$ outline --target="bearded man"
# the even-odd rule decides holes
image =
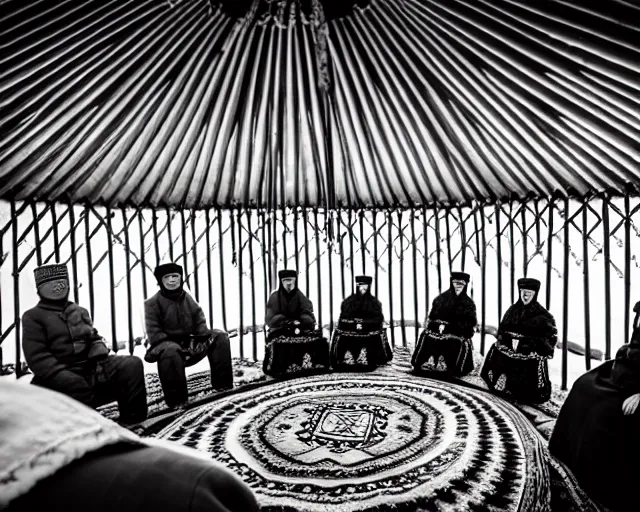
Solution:
[[[355,279],[357,291],[345,299],[342,304],[338,324],[333,336],[331,350],[331,362],[334,369],[353,371],[366,371],[373,370],[378,366],[389,362],[393,356],[386,334],[386,329],[383,328],[384,318],[380,301],[370,293],[372,280],[371,276],[357,276]]]
[[[263,369],[265,374],[276,377],[291,375],[312,373],[329,370],[329,355],[328,342],[322,335],[321,329],[315,330],[316,321],[311,301],[297,288],[297,273],[293,270],[281,270],[278,274],[280,282],[279,288],[271,294],[267,302],[265,322],[268,328]]]
[[[554,317],[543,306],[538,303],[537,298],[540,287],[540,281],[529,278],[518,279],[519,299],[506,312],[499,326],[497,340],[490,348],[481,371],[481,376],[492,391],[525,403],[542,403],[550,399],[551,393],[551,385],[548,368],[548,359],[552,359],[557,341],[557,330]]]
[[[94,327],[88,310],[68,300],[70,286],[67,267],[63,264],[39,266],[33,271],[40,300],[35,307],[25,312],[22,318],[22,346],[27,364],[34,375],[31,383],[65,394],[93,408],[117,400],[120,413],[120,422],[124,424],[137,423],[147,418],[147,402],[143,364],[139,358],[129,355],[111,355],[104,339]]]
[[[227,333],[221,330],[208,328],[206,318],[201,307],[183,287],[183,269],[178,263],[168,263],[157,266],[154,273],[161,291],[144,302],[146,333],[149,346],[144,360],[151,363],[156,362],[166,404],[171,408],[184,408],[188,401],[188,391],[185,367],[191,366],[199,362],[206,356],[210,363],[211,384],[214,390],[220,391],[233,388],[233,379],[229,337]]]
[[[412,357],[412,364],[416,372],[432,372],[439,373],[449,376],[464,376],[471,372],[474,367],[472,338],[477,324],[476,306],[472,299],[467,295],[467,289],[470,278],[469,274],[462,272],[452,272],[450,279],[450,288],[438,296],[434,300],[426,322],[426,329],[421,333]]]

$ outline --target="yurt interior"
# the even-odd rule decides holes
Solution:
[[[640,510],[633,470],[640,457],[640,269],[640,6],[636,0],[81,0],[0,0],[0,509],[34,512],[55,509],[91,511],[431,511],[604,512]]]

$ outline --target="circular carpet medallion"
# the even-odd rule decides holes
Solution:
[[[210,453],[213,458],[225,464],[251,486],[264,509],[319,511],[386,510],[482,510],[536,512],[549,509],[549,477],[544,442],[524,416],[508,403],[483,391],[410,375],[395,377],[367,374],[329,374],[279,382],[237,393],[189,411],[158,433],[158,437],[175,441]]]

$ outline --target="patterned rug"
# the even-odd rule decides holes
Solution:
[[[550,509],[548,461],[543,439],[524,416],[505,401],[479,390],[409,375],[393,376],[348,373],[321,375],[284,381],[240,391],[188,411],[157,433],[157,437],[174,441],[210,453],[213,458],[225,464],[254,489],[263,510],[353,511],[361,510],[467,510],[536,512]]]
[[[605,509],[597,506],[584,494],[569,471],[552,458],[549,458],[548,470],[551,499],[551,510],[560,512],[605,511]],[[163,428],[176,419],[181,413],[168,411],[163,399],[158,374],[151,373],[146,376],[146,383],[148,398],[150,419],[144,423],[142,429],[136,429],[141,435],[154,436]],[[533,406],[511,402],[515,407],[527,417],[530,422],[547,441],[550,436],[556,418],[567,392],[554,385],[551,400],[544,404]],[[262,363],[243,359],[233,359],[235,389],[231,394],[258,386],[261,391],[278,382],[262,374]],[[188,378],[190,409],[227,397],[229,393],[215,394],[211,389],[209,371],[192,374]],[[393,363],[377,369],[368,375],[373,377],[382,376],[395,379],[408,377],[411,370],[410,360],[412,347],[395,347]],[[486,389],[486,385],[478,375],[484,358],[474,351],[475,370],[469,375],[453,382],[477,389]],[[115,403],[99,408],[102,414],[116,420],[118,416],[117,405]],[[199,426],[182,423],[185,439]],[[281,506],[268,508],[264,510],[297,510]],[[406,510],[420,510],[411,505]],[[379,510],[387,510],[383,505]]]

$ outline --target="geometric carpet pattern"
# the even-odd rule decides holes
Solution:
[[[550,456],[548,469],[550,477],[551,495],[551,510],[561,512],[607,512],[603,507],[599,507],[582,492],[573,475]],[[546,403],[534,406],[515,403],[512,404],[523,413],[545,439],[549,439],[554,423],[567,392],[553,386],[551,399]],[[143,435],[155,436],[159,429],[179,414],[169,414],[163,399],[158,374],[146,374],[146,384],[150,418],[145,424]],[[235,393],[249,387],[248,385],[269,386],[277,382],[263,374],[261,362],[244,359],[233,359]],[[190,409],[200,403],[219,399],[226,394],[215,394],[211,388],[209,371],[188,375]],[[368,375],[395,378],[408,375],[411,369],[410,362],[412,347],[395,347],[393,360],[390,364],[377,369]],[[474,351],[475,369],[468,375],[455,381],[481,390],[486,387],[478,374],[483,362],[482,355]],[[98,409],[104,416],[114,419],[118,417],[117,404],[111,403]],[[264,510],[295,511],[295,507],[280,506],[276,507],[270,506]],[[398,505],[396,510],[416,510],[414,505],[409,504],[406,506]],[[185,437],[191,435],[189,426],[183,423]],[[388,510],[384,504],[377,510]],[[427,507],[419,507],[424,510],[431,510]],[[194,426],[193,431],[199,428]],[[189,439],[186,444],[192,443]]]
[[[549,465],[544,440],[522,413],[507,402],[481,390],[411,375],[386,376],[362,373],[334,373],[271,383],[267,385],[238,391],[187,411],[155,435],[160,438],[171,440],[211,454],[212,458],[226,465],[252,487],[264,510],[352,511],[369,510],[515,511],[528,512],[546,511],[550,508]]]

